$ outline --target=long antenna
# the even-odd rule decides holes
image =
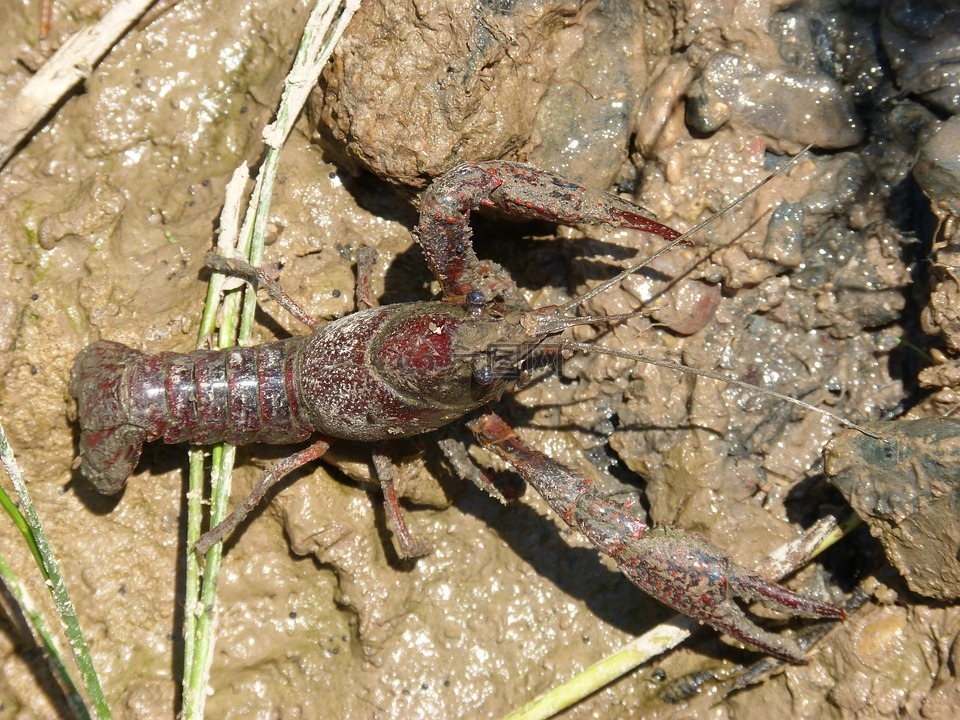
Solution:
[[[582,305],[587,301],[611,287],[618,284],[627,277],[642,269],[664,254],[685,241],[700,230],[713,222],[744,201],[767,183],[793,166],[813,145],[809,144],[798,153],[761,181],[724,206],[718,211],[706,219],[698,223],[642,261],[627,268],[615,276],[595,287],[581,296],[559,306],[558,313],[565,313]]]
[[[718,211],[694,226],[643,260],[631,266],[577,298],[573,299],[562,305],[524,313],[521,323],[531,337],[540,338],[557,333],[565,328],[577,325],[606,323],[646,313],[645,308],[615,316],[597,317],[571,316],[566,314],[643,268],[740,204],[766,184],[793,166],[813,145],[808,145],[757,184],[725,205]],[[878,440],[886,442],[886,438],[864,427],[832,412],[777,391],[740,380],[715,371],[689,367],[671,360],[653,357],[638,352],[614,349],[583,342],[561,339],[557,342],[565,349],[624,358],[715,380],[750,391],[754,391],[818,414],[846,427]]]
[[[557,341],[564,348],[588,353],[601,354],[633,360],[719,381],[751,391],[756,391],[802,408],[809,411],[813,411],[838,423],[875,439],[885,441],[884,437],[862,426],[832,412],[777,391],[733,378],[719,372],[686,366],[671,360],[652,357],[641,353],[616,349],[563,339]]]

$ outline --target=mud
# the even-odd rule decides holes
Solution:
[[[912,591],[939,600],[954,601],[960,598],[960,537],[957,523],[958,491],[955,470],[960,464],[957,449],[960,422],[945,417],[877,423],[869,426],[882,440],[846,431],[830,441],[823,454],[826,474],[883,545],[890,561],[902,575]]]
[[[573,174],[594,187],[613,183],[673,226],[684,229],[758,181],[802,142],[817,141],[818,149],[649,272],[591,301],[586,313],[623,312],[648,302],[652,313],[602,332],[580,329],[576,337],[676,358],[772,387],[861,422],[886,418],[913,404],[922,347],[953,368],[956,224],[947,137],[933,143],[956,107],[948,31],[929,32],[933,21],[956,19],[949,3],[815,4],[793,10],[769,3],[498,3],[463,15],[440,3],[365,3],[317,93],[318,102],[283,154],[267,252],[287,291],[318,315],[337,316],[353,310],[354,261],[361,243],[379,250],[376,294],[385,303],[428,297],[434,287],[408,232],[415,218],[411,192],[459,160],[509,156]],[[205,292],[202,257],[210,249],[227,176],[242,159],[253,163],[306,13],[304,3],[230,1],[217,7],[184,1],[126,38],[0,174],[0,414],[59,556],[116,717],[158,718],[176,713],[181,661],[184,448],[153,446],[120,501],[97,498],[70,471],[76,447],[66,386],[75,353],[100,336],[148,351],[191,349]],[[665,615],[528,495],[504,507],[453,477],[430,436],[392,449],[413,530],[437,548],[410,568],[395,557],[362,447],[338,447],[340,461],[300,473],[230,542],[221,581],[221,621],[207,710],[211,717],[497,717],[621,646]],[[819,457],[836,424],[754,394],[624,360],[589,355],[566,361],[562,374],[522,391],[500,408],[530,443],[649,505],[652,519],[701,532],[748,565],[844,501],[823,480]],[[865,577],[873,600],[829,636],[810,662],[728,698],[711,713],[723,717],[951,717],[959,701],[957,609],[914,596],[888,567],[876,542],[864,534],[849,539],[797,583],[835,602]],[[533,305],[558,302],[597,282],[655,246],[640,233],[572,230],[480,220],[476,249],[510,268]],[[672,706],[657,699],[658,680],[746,656],[704,632],[689,648],[633,674],[569,712],[569,717],[691,716],[708,711],[712,695]],[[61,710],[42,663],[6,613],[0,615],[0,717],[49,718]],[[35,9],[4,0],[0,36],[0,109],[13,98],[38,56]],[[260,446],[241,451],[234,491],[239,498],[286,449]],[[101,14],[106,4],[84,2],[56,12],[52,46]],[[931,218],[910,174],[922,148],[929,169],[947,166]],[[940,390],[914,412],[939,415],[957,401],[953,374],[943,368],[926,379]],[[305,331],[266,301],[258,340]],[[928,293],[921,254],[932,235],[939,243],[923,336],[917,330]],[[45,596],[26,553],[4,550],[37,599]],[[14,529],[2,523],[2,547],[19,548]]]

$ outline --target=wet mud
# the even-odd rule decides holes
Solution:
[[[858,422],[943,416],[958,404],[958,140],[960,15],[951,2],[683,3],[524,2],[480,4],[364,2],[283,154],[266,255],[287,291],[318,316],[335,317],[354,311],[355,261],[363,244],[378,249],[374,293],[384,303],[427,298],[437,290],[411,237],[418,191],[459,160],[527,160],[635,200],[681,231],[719,209],[809,142],[815,146],[799,163],[679,249],[583,308],[593,316],[649,308],[646,314],[603,330],[578,328],[576,339],[667,357],[774,388]],[[238,163],[261,158],[260,130],[270,117],[306,15],[306,3],[228,1],[217,6],[183,1],[128,35],[0,174],[0,415],[62,564],[116,717],[159,718],[176,714],[181,662],[185,447],[150,446],[121,499],[98,497],[72,471],[77,439],[66,385],[75,354],[101,337],[151,352],[192,349],[206,288],[202,257],[212,246],[225,183]],[[412,566],[396,557],[363,445],[340,444],[327,462],[298,473],[229,542],[221,584],[219,635],[207,704],[209,717],[498,717],[618,648],[667,616],[528,493],[505,507],[455,476],[430,435],[390,447],[412,530],[436,548]],[[593,355],[566,359],[561,372],[506,399],[498,409],[530,444],[591,475],[612,493],[639,497],[653,521],[699,531],[748,567],[817,518],[847,506],[823,474],[822,448],[840,431],[836,423],[752,392],[622,359]],[[792,584],[838,603],[858,584],[870,599],[811,653],[811,660],[725,698],[706,681],[700,694],[671,704],[658,696],[664,681],[749,660],[751,655],[705,631],[676,653],[634,673],[568,712],[567,717],[828,717],[952,717],[960,701],[960,615],[951,602],[921,596],[891,567],[879,542],[865,530],[848,538]],[[474,224],[477,252],[508,267],[532,306],[562,302],[657,248],[655,240],[634,231],[578,230],[483,217]],[[0,108],[11,101],[46,51],[105,13],[108,3],[57,3],[51,38],[40,45],[35,7],[0,0]],[[0,717],[47,718],[63,709],[36,652],[7,610],[0,612]],[[237,500],[289,447],[243,447],[234,484]],[[260,311],[259,342],[306,331],[268,300]],[[45,597],[27,554],[4,550],[38,600]],[[931,532],[956,533],[958,518],[945,511]],[[15,528],[0,522],[0,546],[19,547]],[[505,472],[493,457],[471,446],[477,461]]]

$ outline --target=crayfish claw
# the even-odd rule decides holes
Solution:
[[[802,664],[808,662],[805,653],[798,643],[791,638],[766,631],[752,621],[743,611],[733,598],[747,602],[756,601],[769,609],[793,616],[799,616],[836,619],[843,619],[847,616],[842,608],[792,591],[757,574],[730,562],[725,569],[729,596],[712,609],[711,618],[703,620],[713,627],[763,652],[791,663]]]
[[[780,585],[732,564],[730,572],[730,582],[739,590],[736,594],[745,600],[755,600],[768,608],[795,616],[813,617],[837,619],[846,619],[846,614],[843,608],[811,597],[796,593]]]
[[[734,601],[728,601],[719,608],[714,608],[714,613],[710,620],[702,620],[713,628],[763,653],[794,664],[805,664],[809,661],[804,651],[796,641],[789,637],[773,633],[763,629],[752,621]]]
[[[521,475],[571,527],[585,536],[602,552],[614,560],[622,574],[638,588],[677,611],[775,657],[793,663],[806,663],[804,651],[795,640],[763,630],[750,619],[738,603],[756,601],[783,613],[829,618],[844,618],[844,611],[837,607],[793,592],[735,564],[726,552],[697,534],[671,527],[651,528],[644,522],[634,503],[617,501],[596,491],[584,475],[560,464],[523,442],[509,426],[492,411],[486,410],[467,424],[482,443],[509,462]]]
[[[806,662],[803,650],[792,639],[766,631],[752,621],[737,602],[757,601],[768,608],[793,616],[806,616],[841,619],[846,615],[841,608],[791,591],[734,563],[724,551],[698,535],[670,527],[640,529],[639,521],[633,521],[632,532],[623,533],[623,527],[630,527],[629,516],[621,512],[614,519],[611,502],[601,506],[593,503],[579,512],[580,529],[617,562],[621,572],[638,587],[676,610],[777,658],[794,663]]]

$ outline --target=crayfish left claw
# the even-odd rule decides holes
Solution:
[[[736,600],[759,601],[770,608],[790,614],[843,619],[845,611],[832,605],[794,593],[735,564],[724,551],[697,535],[674,528],[650,528],[641,518],[633,502],[619,502],[597,492],[583,474],[564,466],[523,442],[505,422],[489,409],[467,423],[479,440],[510,463],[519,473],[571,527],[584,535],[602,552],[611,557],[625,576],[640,589],[674,609],[775,657],[794,663],[806,663],[804,651],[793,640],[765,631],[748,618]]]
[[[805,653],[794,640],[764,630],[751,620],[736,601],[758,601],[768,608],[791,615],[842,619],[846,615],[841,608],[793,592],[735,564],[725,552],[700,536],[675,528],[649,528],[612,503],[594,504],[579,507],[574,517],[578,528],[615,560],[622,573],[641,589],[676,610],[777,658],[794,663],[806,663]]]
[[[842,608],[791,591],[758,575],[728,561],[727,572],[727,582],[730,590],[729,597],[713,610],[717,616],[712,620],[704,620],[717,629],[766,653],[783,660],[799,664],[806,663],[807,659],[802,648],[790,638],[765,631],[749,619],[733,598],[749,601],[757,601],[766,607],[789,615],[837,619],[843,619],[847,616]]]

